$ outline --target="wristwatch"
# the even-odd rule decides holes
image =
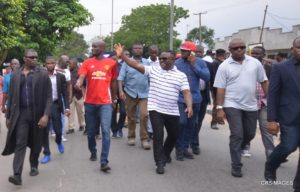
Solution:
[[[114,104],[118,103],[118,99],[114,99],[113,102]]]
[[[222,109],[223,109],[223,106],[219,105],[217,105],[216,108],[217,110]]]

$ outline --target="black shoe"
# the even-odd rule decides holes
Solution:
[[[164,174],[164,165],[162,164],[158,164],[156,169],[156,173],[159,174]]]
[[[165,162],[167,163],[171,163],[172,161],[171,157],[169,156],[170,157],[166,157]]]
[[[184,150],[183,154],[184,158],[190,159],[194,159],[194,157],[192,153],[187,150]]]
[[[100,170],[104,172],[110,171],[112,169],[107,165],[109,164],[101,164],[101,166]]]
[[[200,148],[198,147],[193,147],[192,150],[193,154],[198,155],[200,154]]]
[[[32,167],[30,172],[29,175],[32,176],[37,176],[39,173],[38,169],[36,167]]]
[[[184,161],[184,158],[183,151],[180,151],[176,150],[176,160],[180,161]]]
[[[243,175],[241,169],[242,168],[232,168],[231,172],[232,176],[237,177],[242,177]]]
[[[288,162],[288,159],[287,158],[283,160],[282,163],[284,163]]]
[[[80,128],[79,126],[79,131],[83,131],[84,129],[84,127],[82,125]]]
[[[148,138],[152,140],[153,140],[153,133],[149,132],[148,133]]]
[[[74,129],[69,129],[66,133],[66,134],[70,134],[74,133]]]
[[[87,130],[85,129],[83,133],[83,135],[87,135]]]
[[[15,185],[22,185],[22,183],[21,176],[19,175],[13,175],[9,177],[8,180],[9,182],[14,184]]]
[[[270,182],[276,181],[276,170],[272,170],[267,164],[266,162],[265,167],[264,176],[267,182],[268,181],[272,181]]]
[[[97,160],[97,156],[96,152],[92,153],[91,152],[90,161],[96,161]]]

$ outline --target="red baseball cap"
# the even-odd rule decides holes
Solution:
[[[193,42],[189,41],[184,42],[182,43],[180,48],[181,50],[194,51],[196,50],[196,46]]]

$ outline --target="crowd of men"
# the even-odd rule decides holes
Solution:
[[[8,131],[6,144],[2,156],[14,153],[13,166],[13,175],[7,180],[16,185],[21,185],[24,160],[27,146],[31,149],[30,154],[30,176],[38,175],[38,162],[45,164],[52,160],[49,145],[49,131],[54,130],[58,152],[63,154],[64,116],[69,117],[67,134],[74,134],[76,113],[79,125],[78,130],[87,134],[91,162],[97,160],[96,136],[101,129],[102,145],[100,156],[100,169],[104,172],[110,171],[109,156],[111,137],[119,138],[123,137],[123,129],[127,115],[128,138],[127,145],[132,146],[136,145],[136,123],[140,123],[139,132],[141,147],[146,150],[152,149],[149,141],[153,138],[153,151],[157,174],[164,174],[166,164],[172,162],[171,153],[175,147],[175,160],[192,159],[201,153],[199,135],[208,104],[213,103],[211,128],[217,130],[219,124],[224,124],[226,118],[230,130],[229,145],[231,160],[231,174],[235,177],[242,177],[242,156],[250,156],[250,144],[256,133],[256,125],[258,121],[265,149],[266,159],[264,176],[267,181],[272,182],[276,180],[276,171],[280,164],[287,161],[287,157],[300,146],[300,38],[296,38],[292,45],[293,57],[281,61],[278,54],[278,63],[270,63],[270,59],[265,59],[265,48],[258,46],[253,48],[250,55],[246,55],[246,43],[240,39],[232,39],[228,48],[230,55],[223,49],[217,49],[214,55],[209,49],[204,56],[204,48],[188,41],[180,45],[180,57],[174,51],[162,51],[159,56],[159,48],[155,45],[149,46],[149,59],[143,58],[143,45],[139,43],[132,44],[131,57],[121,44],[114,45],[114,53],[108,57],[104,57],[105,43],[101,39],[92,43],[92,56],[79,67],[76,59],[71,59],[63,54],[58,61],[53,57],[47,57],[43,67],[37,64],[38,52],[32,49],[26,49],[23,59],[24,63],[20,68],[18,59],[11,60],[12,72],[4,77],[2,109],[5,114]],[[300,171],[299,164],[294,182],[294,191],[300,191]],[[280,144],[275,146],[272,137],[280,131],[281,137]],[[39,155],[43,149],[44,156],[39,162]],[[164,141],[164,126],[166,130],[167,136]]]

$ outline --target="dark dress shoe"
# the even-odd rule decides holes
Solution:
[[[74,133],[74,129],[69,129],[66,133],[66,134],[70,134]]]
[[[172,161],[171,157],[169,155],[167,158],[166,156],[165,162],[167,163],[171,163]]]
[[[30,172],[29,175],[32,176],[37,176],[39,173],[38,169],[36,167],[32,167]]]
[[[243,175],[241,169],[242,168],[232,168],[231,172],[232,176],[237,177],[242,177]]]
[[[156,169],[156,173],[159,174],[164,174],[164,165],[162,164],[158,164]]]
[[[266,162],[265,167],[264,176],[267,182],[268,181],[272,181],[270,182],[276,181],[276,171],[272,170],[267,164]]]
[[[183,154],[184,158],[190,159],[194,159],[194,157],[192,153],[187,150],[184,150]]]
[[[22,185],[22,183],[21,176],[19,175],[13,175],[9,177],[8,180],[9,182],[14,184],[15,185]]]
[[[183,151],[179,150],[176,150],[176,160],[180,161],[184,161],[184,158]]]
[[[111,168],[107,165],[109,164],[102,164],[100,169],[102,170],[100,171],[106,172],[111,170]]]
[[[196,147],[192,148],[192,150],[193,154],[198,155],[200,154],[200,148],[199,147]]]
[[[90,160],[91,161],[96,161],[97,159],[96,151],[95,153],[91,153]]]

